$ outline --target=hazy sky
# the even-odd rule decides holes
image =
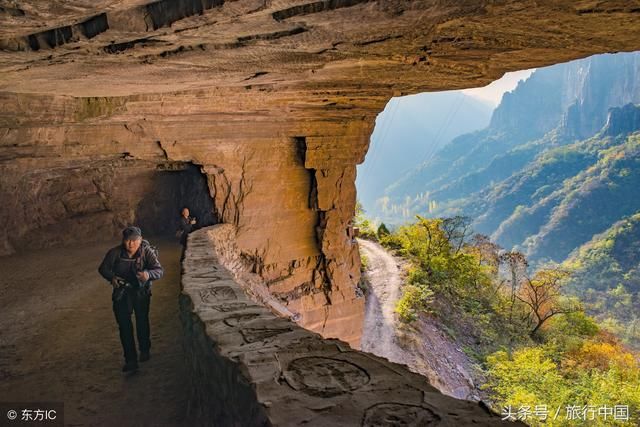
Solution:
[[[463,93],[473,97],[484,102],[491,104],[492,107],[496,107],[499,104],[503,94],[514,89],[517,85],[518,81],[527,79],[536,69],[531,69],[529,70],[525,70],[507,73],[500,79],[493,82],[485,87],[461,90]]]

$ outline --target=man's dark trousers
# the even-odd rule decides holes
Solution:
[[[131,315],[135,311],[136,325],[136,333],[138,341],[138,346],[141,353],[149,352],[150,346],[150,337],[149,314],[151,291],[145,288],[134,289],[132,288],[126,288],[122,297],[119,300],[113,299],[113,309],[119,328],[119,334],[126,362],[137,362],[137,355],[135,342],[133,332],[133,327]],[[117,295],[119,291],[115,290],[113,295]]]

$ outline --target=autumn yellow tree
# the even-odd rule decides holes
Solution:
[[[526,276],[515,297],[529,308],[529,321],[532,328],[529,332],[529,337],[534,338],[542,326],[551,318],[559,314],[565,314],[574,312],[580,309],[579,304],[568,298],[563,297],[561,290],[563,282],[569,275],[568,271],[557,268],[539,270],[531,280]]]

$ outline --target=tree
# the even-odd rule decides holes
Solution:
[[[366,213],[360,201],[356,201],[355,214],[353,220],[354,225],[359,229],[359,235],[364,238],[375,240],[376,236],[374,229],[369,219],[366,218],[365,213]]]
[[[436,256],[440,256],[449,251],[450,243],[441,226],[444,220],[440,219],[427,219],[417,215],[418,223],[418,227],[423,230],[425,235],[424,241],[425,245],[421,251],[426,264],[429,265],[431,260]]]
[[[515,407],[522,406],[528,406],[533,407],[538,404],[547,404],[548,406],[563,405],[568,393],[568,388],[566,382],[560,373],[556,364],[543,348],[537,347],[523,347],[510,354],[504,351],[499,351],[486,357],[487,367],[487,383],[482,388],[491,390],[493,397],[497,404],[504,406],[511,405]]]
[[[425,286],[407,285],[403,287],[403,296],[397,301],[395,311],[398,314],[401,321],[407,323],[415,321],[419,312],[427,311],[429,306],[433,301],[433,292]]]
[[[384,223],[381,223],[377,230],[377,234],[378,238],[381,238],[390,235],[390,232]]]
[[[510,276],[510,298],[509,319],[509,323],[513,325],[513,317],[516,298],[516,294],[521,282],[525,279],[528,263],[525,256],[521,252],[515,251],[509,251],[500,255],[499,260],[501,264],[506,265],[507,271]]]
[[[492,242],[488,236],[481,234],[475,234],[469,243],[468,247],[472,249],[473,252],[477,254],[478,261],[480,265],[488,266],[493,274],[497,274],[498,269],[501,261],[500,252],[503,249],[497,244]]]
[[[567,314],[579,310],[579,305],[568,299],[563,298],[561,292],[563,281],[569,277],[569,272],[558,268],[539,270],[532,279],[525,277],[523,284],[516,296],[522,302],[530,308],[530,319],[532,326],[529,336],[534,338],[539,329],[551,318],[559,314]]]
[[[441,223],[441,228],[452,247],[455,254],[459,252],[466,241],[471,229],[471,218],[464,216],[455,216],[450,218],[444,218]]]

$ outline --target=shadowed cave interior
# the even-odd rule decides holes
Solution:
[[[190,211],[190,216],[197,218],[197,228],[213,225],[218,222],[205,176],[201,173],[199,168],[191,163],[177,163],[160,164],[151,177],[153,187],[139,202],[135,211],[135,224],[141,227],[144,233],[153,236],[172,236],[177,229],[179,216],[183,207],[187,207]]]

